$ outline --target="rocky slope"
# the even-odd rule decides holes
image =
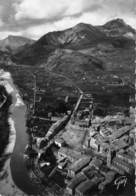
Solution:
[[[52,54],[57,62],[60,62],[60,56],[56,50],[60,53],[64,54],[63,60],[64,64],[64,67],[67,67],[69,62],[69,57],[66,53],[66,49],[68,49],[70,53],[73,60],[73,68],[77,66],[79,62],[77,59],[77,52],[81,59],[83,56],[88,59],[93,56],[96,60],[94,61],[102,61],[103,66],[108,70],[112,71],[115,70],[129,70],[134,71],[134,65],[135,53],[134,49],[135,45],[134,40],[134,36],[136,36],[136,31],[125,23],[122,19],[118,19],[109,22],[102,26],[98,26],[96,27],[89,24],[80,23],[72,28],[63,31],[53,32],[46,34],[33,44],[24,48],[15,54],[12,58],[13,61],[20,64],[35,65],[45,65],[45,67],[49,67],[51,62],[51,68],[53,63],[52,58]],[[90,72],[96,69],[90,65]],[[87,63],[87,59],[85,63]]]
[[[11,59],[11,53],[10,53],[6,51],[1,51],[0,49],[0,64],[7,65],[14,65],[13,61]]]
[[[84,50],[84,53],[89,54],[90,56],[90,54],[97,57],[98,58],[102,56],[112,55],[113,57],[115,52],[119,57],[121,49],[122,51],[127,50],[134,49],[134,40],[132,39],[132,35],[134,36],[136,34],[135,30],[131,28],[131,27],[124,23],[125,22],[119,19],[117,19],[109,22],[102,26],[98,26],[96,27],[89,24],[80,23],[72,28],[62,31],[52,32],[47,34],[42,37],[32,45],[26,47],[18,52],[13,56],[13,60],[17,62],[18,63],[32,65],[38,65],[42,63],[46,63],[48,58],[50,58],[50,54],[57,49],[70,49],[78,51]],[[85,51],[90,51],[86,53]],[[116,33],[112,32],[116,31]],[[127,36],[127,35],[131,35],[131,36]],[[93,51],[96,50],[96,52]]]
[[[15,61],[20,63],[33,65],[34,64],[39,64],[43,62],[46,62],[48,57],[49,57],[50,53],[56,49],[60,48],[64,49],[65,48],[78,49],[79,47],[84,48],[88,46],[88,45],[92,45],[105,39],[105,35],[96,28],[90,25],[81,23],[72,28],[68,29],[64,31],[52,32],[45,35],[32,45],[25,48],[24,50],[17,52],[14,58]]]
[[[28,45],[32,45],[30,44],[34,43],[34,40],[19,36],[15,36],[9,35],[8,37],[2,40],[0,40],[0,50],[4,51],[13,52],[17,51],[17,50],[23,46]]]
[[[135,36],[136,32],[132,27],[128,25],[121,19],[115,19],[117,20],[113,20],[108,22],[102,26],[100,28],[100,26],[98,27],[108,35],[111,36],[120,36],[118,35],[128,37],[133,39]]]
[[[36,72],[41,76],[36,77],[41,88],[48,88],[44,85],[47,81],[49,89],[62,89],[66,87],[71,89],[71,85],[75,84],[77,86],[83,89],[90,89],[100,91],[110,84],[109,91],[114,87],[121,88],[117,86],[134,86],[135,52],[135,41],[136,31],[125,23],[122,19],[117,19],[112,21],[111,21],[102,26],[93,26],[89,24],[80,23],[73,27],[62,31],[52,32],[43,36],[38,40],[31,44],[28,44],[20,48],[13,54],[8,53],[6,56],[1,55],[2,60],[0,62],[1,65],[3,60],[4,64],[11,65],[13,61],[15,65],[19,66],[19,70],[23,69],[17,73],[17,68],[10,66],[9,71],[14,70],[15,80],[23,86],[22,81],[19,80],[23,76],[17,74],[24,74],[27,88],[31,87],[29,82],[31,73]],[[29,69],[30,73],[26,75],[27,69]],[[4,61],[6,57],[7,61]]]

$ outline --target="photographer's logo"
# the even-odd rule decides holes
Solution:
[[[125,176],[121,176],[114,181],[114,185],[116,186],[117,190],[119,189],[122,184],[125,188],[127,181],[127,177]]]

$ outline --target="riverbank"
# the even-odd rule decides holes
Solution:
[[[11,100],[10,100],[11,102],[9,107],[8,116],[9,133],[8,144],[5,149],[3,155],[8,156],[6,155],[11,155],[14,149],[16,139],[16,135],[15,122],[12,115],[14,110],[16,106],[19,107],[24,105],[23,100],[22,102],[21,98],[17,92],[17,91],[14,85],[13,86],[13,82],[11,76],[8,72],[4,72],[3,70],[0,70],[0,85],[4,87],[7,94],[9,96]],[[3,106],[4,108],[4,105]]]
[[[9,116],[8,119],[9,129],[9,133],[8,144],[5,149],[3,153],[3,156],[6,157],[6,162],[5,160],[4,166],[0,174],[0,194],[5,195],[24,195],[24,193],[17,188],[14,183],[12,177],[10,167],[10,158],[12,155],[15,145],[16,139],[16,135],[15,122],[12,115],[15,106],[19,101],[18,102],[19,97],[15,96],[14,95],[15,90],[13,87],[13,82],[9,73],[2,70],[0,70],[0,85],[2,85],[5,89],[8,95],[11,95],[12,99],[12,104],[11,104],[8,112]],[[21,100],[20,105],[18,103],[18,106],[23,105],[23,103]]]
[[[1,173],[0,184],[0,194],[6,196],[18,196],[33,195],[37,195],[38,191],[38,189],[36,185],[32,183],[28,175],[27,169],[26,169],[23,156],[25,146],[26,146],[27,142],[26,125],[25,127],[26,119],[26,107],[18,92],[16,87],[13,83],[12,77],[11,77],[10,73],[0,70],[0,85],[3,85],[7,93],[12,96],[12,103],[9,109],[9,116],[8,121],[10,129],[9,139],[9,143],[5,149],[4,154],[5,157],[7,154],[7,159],[4,165],[3,169]]]
[[[9,107],[10,107],[12,102],[11,97],[11,96],[7,94],[6,89],[5,90],[4,86],[0,85],[0,172],[3,165],[3,160],[6,158],[2,155],[6,153],[3,151],[7,151],[6,148],[9,142],[8,139],[9,141],[10,129],[8,120],[9,114]]]

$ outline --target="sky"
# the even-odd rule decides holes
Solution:
[[[101,25],[105,23],[110,20],[117,18],[122,18],[125,22],[131,26],[136,29],[136,0],[0,0],[0,40],[10,35],[16,35],[23,36],[34,39],[39,39],[43,35],[51,31],[55,31],[62,30],[69,28],[81,22],[90,24],[95,25]]]

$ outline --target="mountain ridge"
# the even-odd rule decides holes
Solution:
[[[62,83],[67,86],[68,81],[71,81],[71,84],[76,84],[83,89],[104,89],[108,83],[119,83],[117,82],[112,82],[115,80],[114,76],[124,82],[115,85],[124,85],[129,84],[134,82],[133,78],[135,67],[135,41],[130,37],[124,36],[132,30],[128,28],[128,25],[121,21],[116,20],[108,24],[110,26],[107,33],[107,23],[105,28],[103,24],[103,26],[93,26],[89,24],[80,23],[71,28],[61,31],[47,33],[38,40],[31,44],[26,45],[19,49],[14,53],[4,56],[0,62],[4,66],[11,59],[18,69],[22,68],[24,73],[24,69],[28,69],[32,71],[41,70],[37,73],[42,75],[42,79],[39,79],[41,87],[45,88],[44,83],[51,83],[50,89],[55,89],[54,85],[58,79],[60,86],[57,86],[57,88],[64,87]],[[113,27],[116,22],[117,24],[117,29],[116,34],[113,34]],[[58,76],[64,76],[62,78],[68,78],[67,82],[62,82]],[[52,82],[48,82],[48,78],[45,78],[45,73],[50,73],[49,81],[54,81]],[[10,68],[12,70],[12,65],[10,61]],[[131,31],[135,36],[135,31]],[[111,89],[109,86],[109,92]],[[6,57],[7,61],[4,60]],[[29,80],[29,77],[26,79]],[[120,26],[120,22],[122,25]],[[125,29],[125,31],[121,29]],[[22,80],[21,83],[22,86]]]
[[[16,51],[23,46],[28,45],[30,45],[34,43],[34,40],[24,37],[20,36],[9,35],[9,36],[4,39],[0,40],[0,50],[8,52],[12,52],[11,53]]]
[[[96,26],[96,27],[89,24],[81,23],[78,24],[71,28],[65,29],[67,30],[51,32],[44,35],[38,40],[31,45],[28,45],[18,52],[17,51],[14,57],[13,56],[13,61],[24,64],[33,65],[38,65],[46,61],[51,53],[52,52],[58,48],[67,49],[71,49],[76,50],[85,48],[89,48],[101,43],[111,44],[115,46],[116,47],[123,47],[126,43],[126,46],[130,44],[130,45],[133,44],[133,40],[132,40],[128,37],[124,37],[124,31],[120,31],[123,33],[121,34],[120,32],[114,36],[115,35],[109,33],[109,29],[108,31],[108,35],[105,29],[103,28],[107,28],[107,25],[111,27],[111,32],[112,32],[112,25],[113,23],[118,25],[119,22],[123,24],[123,28],[128,28],[128,25],[123,22],[119,20],[114,20],[102,26]]]

